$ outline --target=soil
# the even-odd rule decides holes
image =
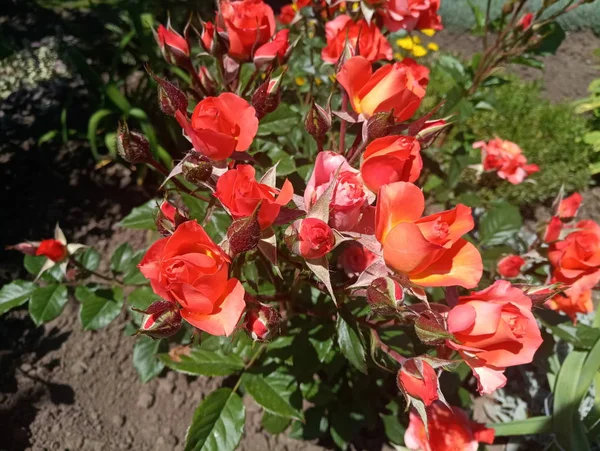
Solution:
[[[141,383],[132,365],[133,339],[122,333],[127,320],[125,312],[105,330],[83,333],[78,321],[77,303],[73,299],[58,319],[36,329],[24,310],[10,312],[1,319],[0,340],[0,449],[15,450],[117,450],[121,449],[152,450],[182,449],[186,430],[194,410],[205,395],[228,381],[218,378],[193,378],[167,371],[146,385]],[[109,251],[126,241],[138,249],[148,244],[145,233],[118,229],[113,225],[134,206],[140,204],[154,193],[152,185],[141,188],[133,183],[134,175],[129,168],[114,165],[97,171],[84,142],[73,141],[47,150],[48,154],[33,156],[30,152],[42,152],[30,142],[31,131],[28,125],[11,132],[9,146],[1,149],[4,182],[3,207],[6,217],[15,218],[5,230],[5,244],[48,236],[55,221],[60,219],[68,237]],[[587,85],[598,74],[594,70],[591,53],[600,43],[592,34],[584,33],[570,35],[556,56],[546,58],[546,72],[522,72],[525,77],[543,77],[548,97],[554,100],[571,99],[585,95]],[[241,450],[315,450],[324,448],[314,443],[296,441],[281,434],[273,438],[260,427],[261,412],[253,402],[246,402],[247,412],[246,428]],[[30,92],[26,97],[15,96],[2,103],[1,132],[10,129],[5,111],[14,111],[13,122],[25,109],[34,121],[43,121],[46,113],[30,110],[36,101]],[[440,33],[440,46],[468,55],[477,49],[477,43],[468,36]],[[19,274],[20,257],[5,252],[0,263],[0,276],[6,281]],[[595,190],[585,196],[589,206],[600,204],[600,192]]]

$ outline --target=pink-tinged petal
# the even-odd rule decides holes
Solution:
[[[399,224],[392,228],[383,241],[383,255],[387,266],[402,274],[410,274],[416,269],[430,262],[433,257],[440,251],[440,247],[431,243],[425,239],[417,226],[412,221]]]
[[[411,274],[410,279],[412,282],[425,287],[441,287],[457,285],[466,288],[474,288],[479,282],[483,272],[482,258],[477,248],[471,243],[461,238],[436,261],[430,265],[419,274]]]
[[[496,390],[505,386],[507,382],[507,378],[504,374],[504,369],[494,369],[484,366],[475,366],[478,364],[466,360],[467,364],[471,367],[473,374],[478,379],[478,391],[480,395],[493,393]]]
[[[354,110],[360,114],[361,112],[361,101],[359,94],[363,87],[369,80],[373,72],[371,64],[367,59],[361,56],[355,56],[357,57],[350,58],[342,67],[337,76],[337,80],[346,91],[348,95]]]
[[[481,335],[486,336],[495,332],[500,323],[502,310],[502,305],[491,302],[477,300],[473,300],[464,305],[468,305],[474,309],[476,313],[476,318],[472,330],[464,331],[470,335],[470,341]],[[477,341],[476,345],[480,345]]]
[[[278,205],[283,206],[290,202],[293,196],[294,191],[293,190],[293,186],[290,181],[286,179],[275,201]]]
[[[181,284],[181,290],[182,298],[177,300],[183,309],[191,311],[197,314],[210,314],[213,309],[213,305],[210,299],[201,291],[189,284]]]
[[[182,309],[182,317],[193,326],[210,334],[218,336],[229,336],[234,330],[244,310],[245,306],[244,295],[245,291],[241,283],[236,279],[230,279],[226,285],[223,296],[219,304],[214,306],[214,310],[209,314],[202,314],[186,309]]]
[[[450,333],[455,334],[461,332],[467,331],[475,325],[476,315],[475,309],[470,304],[456,305],[448,314],[447,320],[448,330]]]
[[[378,199],[376,209],[376,237],[382,243],[392,228],[401,223],[406,222],[414,222],[421,216],[424,210],[425,203],[423,194],[417,186],[411,183],[405,182],[398,182],[382,186],[379,191]]]
[[[574,193],[574,194],[562,200],[559,205],[557,213],[559,217],[564,218],[570,218],[575,217],[580,206],[582,202],[583,198],[580,193]]]

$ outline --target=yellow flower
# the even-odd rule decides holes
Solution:
[[[334,83],[336,82],[336,76],[337,75],[333,74],[329,76],[329,78],[333,84]]]
[[[427,45],[427,47],[428,49],[434,52],[440,51],[439,50],[439,45],[437,43],[433,42],[432,42]]]
[[[298,11],[298,6],[296,2],[293,2],[291,6],[292,6],[292,10],[296,12]]]
[[[415,45],[413,49],[412,50],[413,55],[418,58],[421,57],[425,56],[428,53],[426,48],[420,45]]]
[[[360,6],[360,4],[358,3],[353,3],[352,7],[352,11],[355,12],[359,10]]]
[[[435,35],[436,33],[437,32],[433,29],[422,29],[421,32],[427,36],[431,37]]]
[[[303,77],[298,76],[298,77],[295,78],[295,82],[298,86],[302,86],[306,84],[306,79]]]
[[[413,36],[412,39],[413,43],[418,45],[419,44],[421,43],[421,39],[417,36]]]
[[[406,37],[401,38],[396,41],[396,44],[400,47],[407,50],[412,50],[412,49],[414,45],[412,38],[410,36],[406,36]]]
[[[395,60],[400,61],[401,61],[405,58],[398,52],[394,53],[394,56]]]
[[[319,78],[315,78],[315,83],[318,87],[319,86],[323,83],[321,79]]]

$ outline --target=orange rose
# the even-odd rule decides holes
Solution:
[[[418,178],[423,166],[420,150],[420,144],[416,138],[409,136],[388,136],[376,139],[367,146],[364,154],[360,170],[364,182],[369,189],[375,192],[382,186],[391,183],[400,181],[415,182]]]
[[[355,52],[358,49],[360,55],[367,59],[370,63],[383,59],[391,60],[393,57],[393,50],[387,39],[383,35],[377,26],[373,22],[370,26],[363,18],[355,23],[348,15],[341,15],[326,24],[326,33],[327,45],[322,51],[321,56],[324,61],[333,64],[337,63],[345,48],[346,42],[349,42]]]
[[[220,11],[217,21],[219,27],[226,30],[229,40],[230,45],[228,55],[236,60],[245,61],[249,61],[256,49],[267,42],[274,35],[276,28],[275,19],[273,11],[270,7],[261,0],[251,0],[231,1],[225,0],[220,3]]]
[[[234,169],[228,171],[220,177],[216,185],[215,195],[229,211],[234,219],[251,216],[259,202],[263,201],[257,216],[261,231],[271,226],[279,214],[281,207],[287,204],[293,196],[293,188],[289,180],[285,181],[281,191],[268,185],[255,181],[255,169],[249,165],[239,165]]]
[[[415,412],[411,411],[409,424],[404,437],[406,447],[411,450],[432,451],[478,451],[478,442],[493,444],[495,433],[493,429],[487,428],[482,424],[470,420],[463,410],[453,406],[449,407],[438,400],[427,411],[428,433],[422,420]]]
[[[370,61],[361,56],[356,56],[348,60],[342,67],[337,76],[339,82],[347,92],[354,111],[366,119],[379,112],[388,112],[393,110],[395,118],[399,121],[405,121],[414,115],[426,93],[426,89],[429,79],[429,70],[425,67],[418,64],[412,59],[407,58],[400,62],[383,66],[373,73]]]
[[[582,292],[578,295],[572,295],[568,289],[564,294],[560,293],[555,296],[544,304],[552,310],[564,312],[568,316],[569,316],[575,325],[577,321],[577,313],[581,313],[583,314],[593,312],[592,293],[591,289]]]
[[[571,232],[564,240],[553,242],[549,247],[548,258],[554,268],[553,273],[553,282],[560,282],[570,285],[571,296],[578,297],[583,292],[593,288],[600,280],[600,226],[592,220],[585,220],[577,223],[574,228],[578,231]]]
[[[525,265],[525,260],[521,257],[517,255],[509,255],[499,260],[497,267],[498,273],[503,277],[511,278],[516,277],[520,274],[522,266]]]
[[[180,225],[170,237],[161,239],[154,243],[147,252],[139,265],[140,270],[145,277],[149,279],[154,292],[163,299],[181,305],[181,316],[194,327],[214,335],[231,335],[245,307],[244,290],[238,279],[228,279],[229,265],[229,258],[211,239],[196,221],[189,221]]]
[[[499,177],[506,180],[512,184],[519,184],[523,182],[525,178],[534,173],[539,171],[539,167],[534,164],[527,164],[527,159],[522,153],[522,149],[516,144],[510,141],[498,138],[494,138],[487,143],[480,141],[473,144],[473,148],[482,148],[483,167],[485,171],[496,171]]]
[[[431,29],[439,30],[443,29],[441,18],[437,13],[440,7],[440,0],[387,0],[385,11],[384,23],[388,30],[395,32],[401,29],[410,31],[414,30]]]
[[[575,193],[570,196],[562,200],[559,204],[557,211],[557,215],[561,218],[567,219],[575,217],[580,206],[582,202],[583,198],[580,193]]]
[[[455,209],[421,218],[425,206],[424,197],[420,189],[411,183],[397,182],[380,187],[376,211],[376,237],[383,247],[383,255],[387,266],[400,274],[408,277],[411,282],[423,286],[449,286],[458,285],[467,288],[475,287],[481,278],[483,269],[481,256],[475,246],[461,237],[474,227],[470,208],[459,204]]]
[[[258,130],[258,121],[255,110],[247,101],[232,93],[223,93],[217,97],[207,97],[197,104],[192,114],[191,125],[181,111],[177,111],[176,118],[190,139],[195,150],[211,159],[216,161],[223,160],[231,156],[234,151],[244,151],[249,148]]]
[[[438,400],[438,394],[439,386],[437,374],[432,366],[425,360],[418,358],[412,358],[405,361],[397,375],[397,383],[400,390],[409,397],[419,399],[427,406],[431,405],[434,401]]]
[[[488,394],[506,384],[506,378],[503,373],[506,367],[530,363],[535,353],[542,343],[541,333],[532,312],[532,302],[521,290],[513,286],[507,281],[500,280],[481,292],[474,292],[469,296],[459,297],[457,305],[447,314],[448,331],[454,335],[456,341],[447,340],[447,346],[458,351],[472,370],[479,383],[478,392]]]

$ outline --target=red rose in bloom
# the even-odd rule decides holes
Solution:
[[[384,21],[385,26],[392,32],[403,29],[409,31],[415,30],[430,29],[439,30],[443,29],[441,18],[437,13],[440,6],[440,0],[387,0]]]
[[[552,310],[564,312],[568,316],[569,316],[575,325],[577,322],[577,313],[587,314],[593,311],[592,294],[592,290],[586,290],[578,294],[576,293],[571,293],[571,290],[567,290],[564,294],[560,293],[555,296],[544,304]]]
[[[289,49],[289,29],[285,29],[278,32],[273,39],[273,40],[261,46],[254,54],[254,63],[258,67],[276,60],[281,63],[284,59]]]
[[[426,89],[429,79],[429,70],[425,67],[418,64],[412,59],[407,58],[400,62],[383,66],[373,73],[370,61],[361,56],[356,56],[348,60],[342,67],[337,77],[339,82],[347,92],[354,111],[366,119],[379,112],[388,112],[393,110],[396,120],[405,121],[414,115],[426,93]]]
[[[330,216],[329,223],[334,229],[347,231],[352,229],[359,221],[362,209],[367,203],[367,195],[358,171],[350,166],[344,156],[331,151],[324,151],[317,154],[315,167],[306,187],[304,197],[305,207],[309,210],[332,183],[336,183],[330,203]],[[334,179],[337,171],[337,179]]]
[[[497,267],[498,272],[501,276],[510,278],[517,277],[520,273],[522,268],[526,261],[521,257],[517,255],[509,255],[499,260]]]
[[[571,285],[570,292],[572,296],[577,297],[583,292],[592,288],[600,281],[600,226],[592,220],[585,220],[577,223],[574,228],[579,230],[571,233],[563,240],[552,243],[549,248],[548,257],[550,262],[554,268],[553,273],[553,282],[560,282]]]
[[[251,216],[259,202],[263,201],[257,216],[261,231],[271,226],[279,214],[281,207],[287,204],[293,196],[293,188],[289,180],[285,181],[281,191],[268,185],[260,183],[255,180],[255,169],[249,165],[239,165],[234,169],[228,171],[220,177],[216,185],[215,195],[229,211],[234,219],[242,218]]]
[[[448,331],[454,335],[456,341],[447,340],[446,345],[460,353],[465,361],[471,368],[479,383],[479,394],[489,394],[506,384],[506,378],[503,373],[506,367],[530,363],[542,342],[541,334],[532,312],[532,302],[521,290],[513,286],[507,281],[500,280],[484,290],[460,297],[456,306],[451,309],[447,317]]]
[[[247,61],[251,59],[254,51],[269,40],[275,32],[276,27],[274,14],[272,8],[260,0],[251,0],[231,1],[225,0],[220,3],[220,13],[217,19],[218,26],[226,30],[229,38],[230,47],[228,53],[230,57],[242,61]]]
[[[299,222],[298,234],[299,254],[306,259],[315,259],[323,257],[330,252],[334,245],[335,239],[331,228],[324,222],[315,218],[307,218]]]
[[[322,51],[321,56],[324,61],[333,64],[337,63],[344,49],[347,40],[355,51],[358,47],[359,54],[365,58],[370,62],[374,62],[383,59],[391,60],[393,57],[393,51],[391,46],[388,41],[373,22],[370,26],[363,18],[355,23],[348,15],[341,15],[326,24],[326,33],[327,45]]]
[[[523,15],[519,21],[518,24],[519,28],[520,26],[523,30],[527,30],[530,27],[532,23],[534,18],[534,14],[532,13],[528,13],[524,15]]]
[[[398,181],[415,182],[418,178],[423,166],[420,150],[420,144],[416,138],[409,136],[389,136],[376,139],[367,146],[364,153],[360,170],[364,182],[371,191],[376,192],[381,186]]]
[[[481,256],[475,246],[461,237],[470,231],[474,226],[470,208],[460,204],[454,209],[421,218],[425,205],[423,193],[413,183],[397,182],[380,187],[376,213],[376,238],[382,244],[384,260],[387,266],[398,273],[407,276],[413,283],[428,287],[457,285],[467,288],[475,287],[481,278],[483,269]]]
[[[180,110],[176,114],[176,119],[190,138],[195,150],[211,159],[216,161],[223,160],[231,156],[234,151],[244,151],[249,148],[258,130],[258,121],[255,110],[247,101],[232,93],[223,93],[217,97],[208,97],[199,102],[192,113],[191,125]]]
[[[453,406],[449,408],[439,401],[433,404],[427,411],[428,427],[428,434],[421,418],[415,412],[411,411],[409,425],[404,435],[405,444],[410,450],[433,451],[477,451],[479,442],[493,444],[495,433],[493,429],[487,428],[482,424],[470,420],[463,410]]]
[[[399,389],[408,396],[419,399],[427,406],[431,405],[434,401],[438,400],[438,377],[433,367],[427,362],[418,358],[408,359],[402,366],[397,376],[397,381]]]
[[[348,277],[357,277],[369,266],[375,261],[376,255],[358,243],[353,243],[353,244],[346,246],[343,250],[338,259],[338,266],[342,268],[345,273]]]
[[[561,232],[563,228],[563,224],[559,217],[553,216],[550,221],[547,227],[543,238],[544,242],[549,243],[558,240]]]
[[[485,171],[497,171],[499,177],[508,181],[513,184],[520,184],[527,176],[539,171],[539,167],[534,164],[528,164],[526,159],[518,145],[510,141],[495,138],[486,143],[482,141],[474,143],[473,147],[482,149],[483,166]]]
[[[68,253],[67,248],[64,244],[59,241],[55,239],[48,239],[41,241],[35,253],[36,256],[44,256],[48,258],[54,262],[58,262],[62,261],[66,258]]]
[[[557,215],[561,218],[565,219],[569,219],[575,217],[580,206],[582,202],[583,198],[580,193],[575,193],[570,196],[565,198],[561,201],[558,207]]]
[[[173,63],[170,58],[170,54],[176,57],[189,56],[190,53],[188,44],[184,37],[171,28],[169,24],[166,28],[160,23],[156,34],[162,54],[168,62]]]
[[[145,277],[149,279],[154,292],[162,298],[180,305],[182,318],[199,329],[214,335],[231,335],[245,307],[244,290],[238,279],[228,279],[229,258],[211,239],[196,221],[189,221],[180,225],[171,237],[160,239],[151,246],[138,266]]]

